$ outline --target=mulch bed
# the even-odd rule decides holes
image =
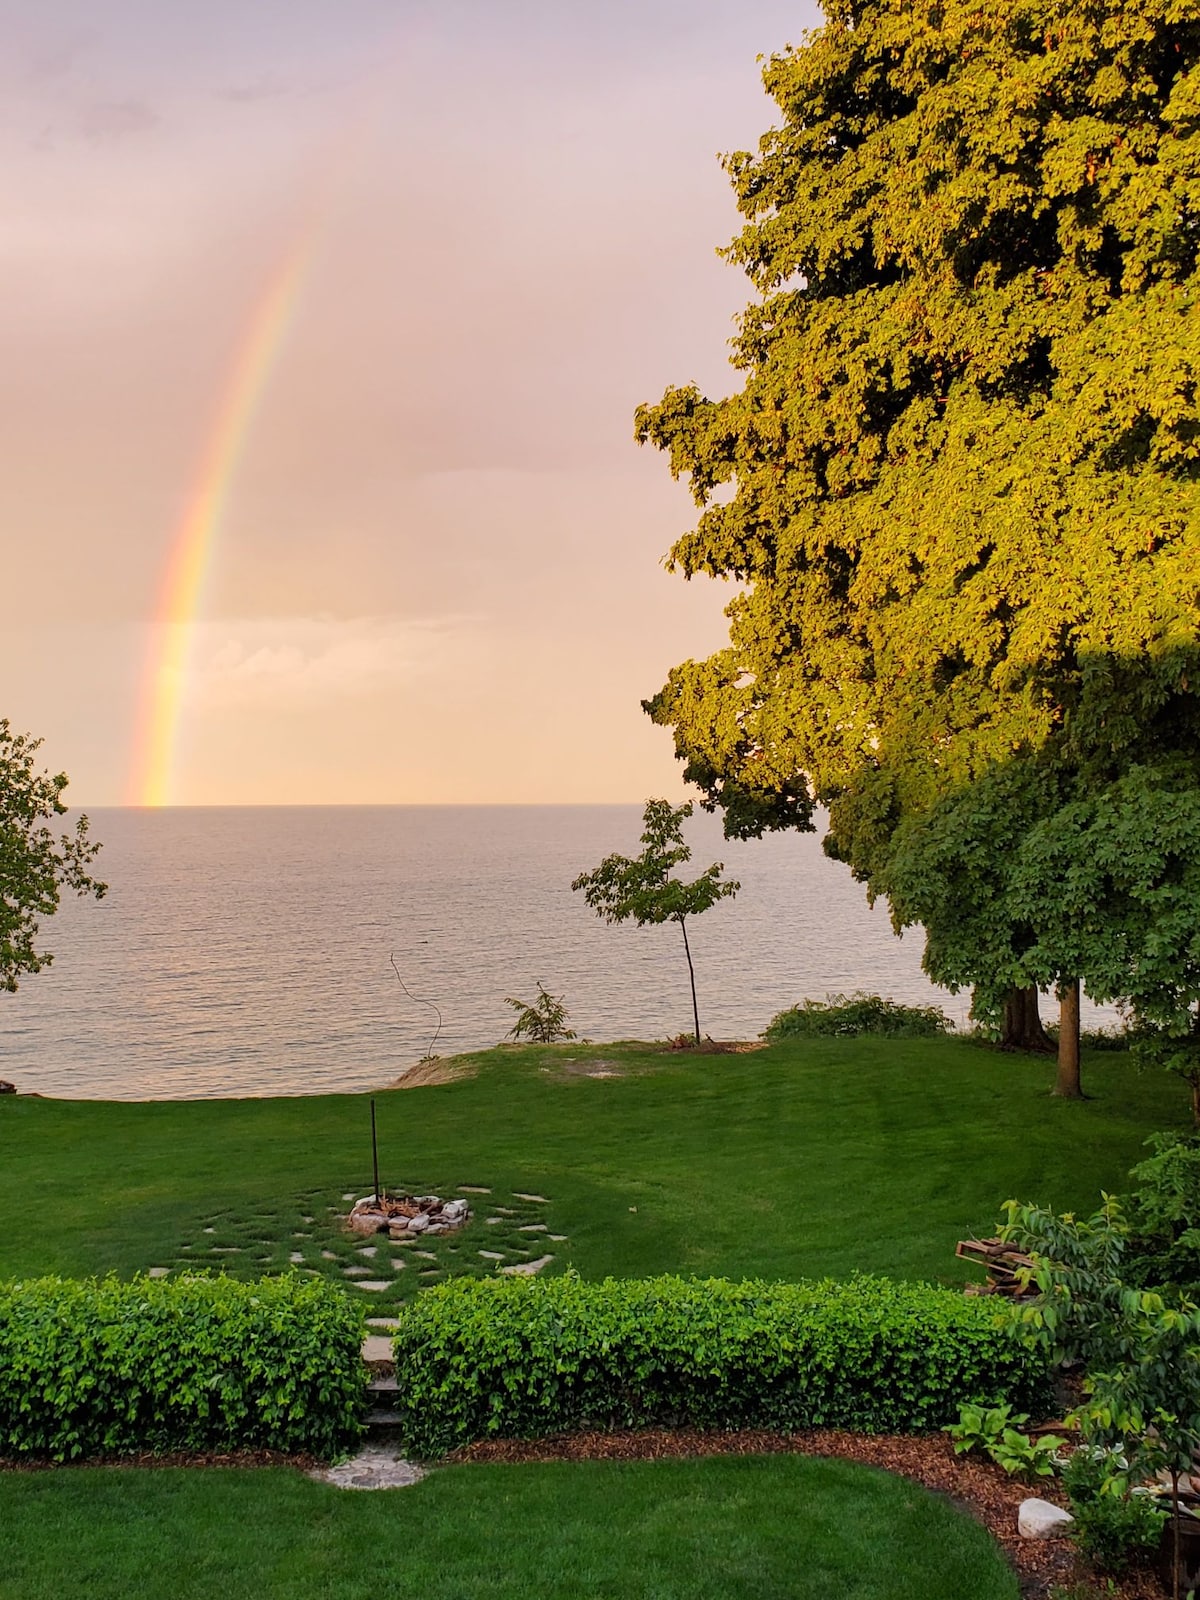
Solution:
[[[1068,1540],[1024,1540],[1016,1532],[1019,1503],[1033,1495],[1065,1506],[1065,1493],[1055,1479],[1039,1480],[1036,1488],[1014,1480],[992,1463],[955,1455],[950,1441],[943,1436],[863,1435],[835,1430],[812,1430],[789,1436],[752,1430],[706,1433],[684,1429],[622,1433],[582,1433],[529,1441],[488,1440],[463,1448],[447,1459],[454,1462],[532,1462],[584,1460],[634,1460],[725,1455],[796,1453],[850,1460],[906,1476],[947,1499],[983,1524],[999,1545],[1016,1573],[1025,1600],[1044,1600],[1053,1586],[1097,1581],[1097,1592],[1116,1600],[1162,1600],[1164,1591],[1155,1573],[1141,1570],[1102,1588]]]

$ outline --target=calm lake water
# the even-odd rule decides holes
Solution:
[[[90,812],[110,895],[101,903],[67,901],[43,930],[55,964],[0,998],[0,1074],[27,1091],[82,1098],[168,1098],[305,1093],[381,1087],[426,1052],[437,1023],[429,999],[443,1012],[440,1054],[496,1044],[512,1023],[504,996],[534,997],[538,980],[565,999],[575,1030],[593,1039],[665,1038],[691,1026],[686,966],[677,926],[640,929],[602,924],[569,886],[610,851],[636,852],[641,816],[637,806],[569,807],[189,808]],[[935,990],[920,971],[921,936],[894,937],[884,908],[868,909],[861,887],[822,854],[818,835],[782,835],[743,845],[723,840],[718,819],[698,814],[687,827],[695,868],[720,858],[742,891],[690,923],[703,1030],[715,1038],[753,1038],[775,1012],[805,997],[861,988],[913,1002],[938,1001],[955,1018],[965,1018],[969,998]],[[412,997],[405,996],[388,961],[392,952]]]

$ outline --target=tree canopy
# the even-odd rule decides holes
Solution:
[[[78,816],[74,830],[55,837],[47,821],[68,811],[61,797],[68,782],[67,775],[36,771],[35,756],[42,741],[12,731],[8,721],[0,718],[0,990],[15,991],[21,975],[38,972],[52,961],[51,953],[38,948],[39,919],[55,913],[63,888],[101,898],[107,889],[87,871],[101,847],[88,838],[88,817]]]
[[[668,556],[674,570],[736,579],[728,646],[707,660],[683,662],[645,708],[673,733],[687,773],[735,836],[812,823],[816,803],[830,807],[829,849],[877,891],[889,890],[895,830],[1002,766],[1037,758],[1014,779],[1027,803],[1072,804],[1167,755],[1194,770],[1200,744],[1196,686],[1200,627],[1200,15],[1190,0],[972,0],[828,0],[826,25],[768,62],[763,79],[781,114],[757,149],[725,158],[746,225],[727,251],[756,289],[732,346],[743,387],[715,401],[688,385],[637,411],[636,436],[668,452],[672,473],[688,478],[701,515]]]

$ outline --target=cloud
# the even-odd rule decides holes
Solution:
[[[187,699],[198,710],[256,709],[261,710],[312,709],[392,691],[443,667],[457,651],[460,637],[470,619],[318,618],[314,619],[248,619],[194,625]]]
[[[159,113],[145,101],[138,99],[119,100],[95,102],[84,110],[80,122],[80,133],[84,139],[95,143],[147,132],[158,127],[162,121]]]

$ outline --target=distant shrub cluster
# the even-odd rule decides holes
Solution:
[[[403,1447],[422,1458],[434,1457],[487,1436],[532,1437],[564,1431],[658,1426],[755,1427],[792,1431],[815,1426],[911,1432],[933,1429],[956,1417],[960,1401],[982,1391],[1034,1411],[1047,1400],[1047,1362],[998,1325],[993,1304],[932,1286],[867,1278],[792,1284],[663,1278],[586,1282],[570,1274],[550,1279],[458,1279],[429,1289],[403,1310],[394,1348]]]
[[[764,1031],[762,1038],[773,1041],[802,1036],[844,1036],[873,1035],[893,1037],[919,1037],[945,1034],[954,1030],[954,1022],[938,1006],[911,1006],[860,991],[849,995],[839,994],[827,995],[824,1001],[809,999],[776,1015]]]
[[[265,1448],[330,1457],[361,1436],[365,1396],[361,1350],[362,1312],[340,1288],[319,1279],[292,1275],[252,1284],[221,1277],[84,1281],[50,1278],[0,1285],[0,1456],[41,1456],[61,1460],[101,1454]]]

